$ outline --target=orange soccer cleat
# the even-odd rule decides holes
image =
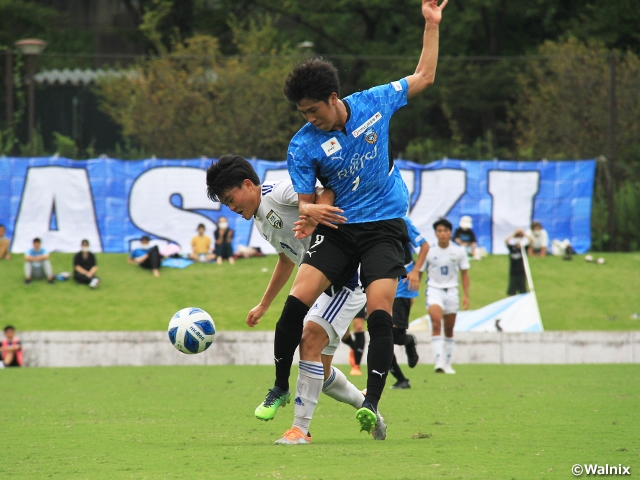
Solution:
[[[310,434],[306,435],[297,427],[293,427],[286,431],[281,438],[274,442],[277,444],[290,445],[303,444],[310,444],[312,440]]]

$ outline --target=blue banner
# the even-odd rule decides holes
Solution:
[[[76,252],[83,238],[89,239],[93,251],[127,252],[144,233],[160,245],[170,242],[179,244],[184,252],[190,252],[190,242],[199,223],[205,224],[207,234],[212,237],[217,217],[225,215],[236,232],[234,244],[259,247],[266,252],[272,252],[253,225],[206,197],[205,172],[212,159],[126,161],[114,159],[98,159],[79,161],[53,157],[40,158],[0,158],[0,222],[6,226],[8,236],[12,239],[11,250],[18,253],[28,250],[34,237],[41,237],[44,247],[51,251]],[[522,162],[442,160],[425,165],[404,161],[396,161],[410,192],[410,218],[430,242],[436,242],[431,223],[445,215],[456,227],[462,215],[471,215],[478,245],[493,253],[505,253],[504,238],[517,228],[527,229],[533,220],[540,221],[551,239],[569,240],[578,253],[586,252],[590,246],[590,220],[595,168],[595,160]],[[288,177],[285,162],[251,161],[262,181],[275,180]]]

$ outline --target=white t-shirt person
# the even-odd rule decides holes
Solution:
[[[436,243],[431,246],[426,260],[428,279],[427,283],[428,287],[440,288],[442,289],[457,288],[459,280],[458,275],[460,270],[468,270],[470,266],[468,258],[464,249],[453,242],[449,242],[448,247],[442,248]]]

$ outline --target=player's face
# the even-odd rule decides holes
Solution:
[[[242,216],[245,220],[249,220],[256,214],[259,204],[256,198],[256,186],[249,180],[245,180],[241,187],[235,187],[227,191],[220,199],[222,204],[225,205],[234,212]]]
[[[438,225],[435,231],[436,236],[438,240],[439,245],[444,245],[448,244],[451,238],[452,233],[449,229],[442,225]]]
[[[339,119],[338,115],[338,111],[336,107],[338,99],[337,94],[333,93],[329,98],[328,102],[304,99],[297,103],[297,108],[305,120],[311,123],[319,129],[325,131],[333,131]]]
[[[16,332],[12,329],[7,329],[5,332],[5,334],[6,338],[10,340],[14,337],[15,333]]]

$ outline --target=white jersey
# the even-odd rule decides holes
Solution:
[[[294,222],[299,221],[298,195],[294,190],[290,179],[285,179],[273,182],[266,182],[262,184],[261,202],[255,216],[255,225],[260,233],[275,249],[277,253],[283,253],[296,264],[299,265],[310,244],[311,236],[302,240],[296,239],[292,230]]]
[[[451,241],[447,248],[441,248],[437,243],[430,247],[425,263],[428,276],[427,285],[430,287],[446,289],[451,288],[458,287],[458,272],[461,270],[468,270],[470,267],[468,258],[465,249]]]

